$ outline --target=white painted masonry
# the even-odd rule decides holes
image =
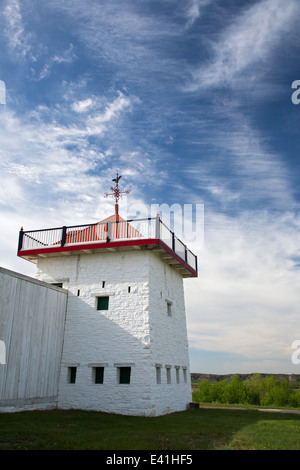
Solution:
[[[158,254],[149,250],[132,248],[128,251],[101,252],[90,254],[85,253],[38,258],[36,278],[49,283],[63,283],[63,287],[69,290],[59,386],[58,407],[64,409],[75,408],[133,415],[155,416],[167,413],[186,409],[191,400],[190,373],[184,298],[183,279],[179,272],[162,260]],[[130,384],[120,384],[118,379],[121,367],[130,367]],[[97,300],[98,296],[109,296],[108,310],[97,310]],[[94,383],[95,367],[104,367],[103,383]],[[70,367],[76,368],[76,383],[70,383]]]

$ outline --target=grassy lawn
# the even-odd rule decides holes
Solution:
[[[203,409],[199,409],[186,411],[155,418],[148,418],[113,415],[97,412],[75,411],[46,411],[11,413],[0,413],[0,450],[44,449],[51,450],[61,449],[68,450],[78,449],[87,450],[99,449],[112,450],[265,450],[300,450],[300,415],[272,413],[264,413],[254,410]]]

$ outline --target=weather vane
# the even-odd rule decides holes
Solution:
[[[111,180],[117,184],[113,187],[112,185],[111,188],[112,193],[104,193],[105,198],[107,198],[109,196],[113,196],[115,200],[115,205],[116,215],[118,212],[118,201],[122,196],[122,194],[130,194],[130,190],[121,191],[119,187],[119,181],[122,177],[121,175],[119,176],[117,171],[117,177]]]

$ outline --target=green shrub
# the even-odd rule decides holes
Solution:
[[[289,402],[289,406],[293,407],[294,408],[300,407],[300,389],[294,389],[292,394],[291,394]]]
[[[234,375],[231,381],[232,382],[227,383],[227,384],[224,390],[224,402],[226,402],[230,404],[235,404],[233,403],[239,404],[248,402],[247,401],[247,390],[245,385],[240,379],[238,375]]]
[[[227,402],[226,401],[225,396],[225,391],[227,384],[228,383],[224,380],[221,381],[213,384],[212,385],[211,389],[212,387],[211,394],[212,402],[223,403]]]
[[[204,403],[210,403],[212,402],[211,391],[211,387],[210,382],[206,379],[204,379],[199,382],[198,390],[194,392],[193,393],[193,401],[196,401]]]
[[[240,377],[236,373],[230,382],[223,380],[219,382],[212,383],[205,379],[199,382],[198,390],[193,392],[193,400],[204,403],[243,404],[284,407],[288,406],[293,407],[300,407],[300,390],[286,379],[279,380],[273,375],[262,378],[260,374],[255,374],[245,381],[241,381]]]

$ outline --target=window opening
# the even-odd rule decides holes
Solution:
[[[157,384],[161,384],[161,368],[160,366],[156,366],[156,380]]]
[[[68,373],[69,383],[75,384],[76,380],[77,367],[69,367],[68,369]]]
[[[63,288],[63,283],[51,283],[51,285],[58,287]]]
[[[171,367],[169,366],[170,367],[166,367],[167,383],[167,384],[171,384]]]
[[[130,384],[131,368],[132,367],[119,367],[119,383],[122,384]]]
[[[95,367],[93,368],[94,382],[96,384],[103,384],[104,378],[104,367]]]
[[[100,297],[97,297],[97,310],[108,310],[109,306],[109,296],[104,296]]]

